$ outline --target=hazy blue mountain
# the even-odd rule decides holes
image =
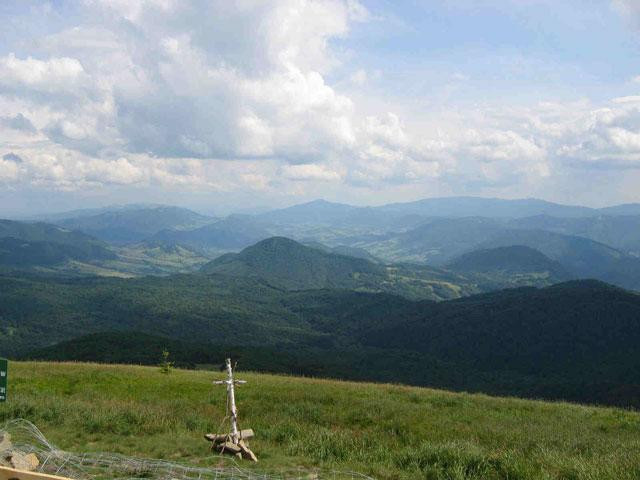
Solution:
[[[599,212],[604,215],[640,215],[640,203],[630,203],[628,204],[623,204],[614,206],[606,207],[598,209]]]
[[[115,259],[116,255],[101,241],[80,232],[69,231],[60,227],[43,223],[29,223],[6,220],[0,220],[0,269],[7,269],[30,270],[44,268],[62,268],[68,261],[87,262],[98,262]]]
[[[382,211],[392,213],[415,214],[430,217],[459,217],[480,216],[498,218],[506,218],[530,216],[542,214],[569,217],[577,217],[593,215],[595,211],[587,207],[563,205],[536,199],[518,199],[512,200],[493,198],[469,197],[446,197],[442,198],[430,198],[411,202],[390,204],[377,208]]]
[[[317,200],[310,202],[268,212],[259,215],[262,220],[276,223],[293,224],[301,223],[306,224],[310,223],[321,224],[328,224],[343,221],[349,214],[358,210],[358,207],[342,204],[329,202],[324,200]]]
[[[51,242],[21,240],[11,237],[0,238],[0,266],[21,269],[29,269],[35,267],[48,267],[64,263],[69,260],[74,260],[86,262],[115,258],[114,253],[91,246],[85,249],[86,245],[75,246]]]
[[[580,236],[603,243],[624,251],[640,256],[640,215],[602,215],[580,218],[562,218],[545,215],[510,220],[508,224],[511,228],[545,230],[570,235]]]
[[[327,243],[336,244],[345,243],[342,238],[372,234],[398,233],[416,228],[423,224],[444,218],[461,218],[479,216],[504,220],[545,214],[573,218],[595,216],[599,214],[596,210],[585,207],[562,205],[535,199],[510,200],[472,197],[428,198],[413,202],[391,204],[374,207],[361,207],[318,200],[257,215],[259,219],[277,224],[280,228],[278,232],[283,235],[308,240],[315,239]]]
[[[376,257],[391,261],[426,263],[433,265],[444,265],[455,257],[477,248],[481,243],[494,237],[504,230],[504,226],[499,220],[480,217],[469,217],[465,218],[438,218],[432,219],[420,226],[405,232],[389,234],[357,241],[352,246],[364,248]]]
[[[547,272],[555,276],[562,277],[568,275],[560,263],[549,258],[539,251],[529,247],[520,245],[510,246],[476,250],[462,255],[447,264],[447,268],[457,271],[487,273],[497,271],[516,274],[542,272]]]
[[[508,228],[509,222],[499,219],[476,217],[466,218],[435,219],[417,228],[398,234],[391,234],[369,238],[361,241],[356,241],[351,245],[368,250],[373,255],[386,261],[426,263],[432,265],[445,265],[460,255],[476,250],[517,245],[525,246],[538,250],[551,259],[560,263],[570,275],[576,278],[595,278],[628,288],[635,289],[640,288],[640,259],[602,243],[587,238],[541,230]]]
[[[37,223],[31,223],[8,220],[0,220],[0,239],[4,239],[3,246],[3,257],[13,265],[20,265],[19,258],[21,258],[31,266],[38,263],[34,259],[39,258],[47,264],[58,263],[53,259],[101,260],[115,258],[115,254],[110,250],[106,244],[84,233],[70,230],[41,222]]]
[[[178,207],[168,206],[142,206],[138,207],[130,206],[126,208],[111,210],[93,215],[82,214],[78,216],[56,220],[57,224],[69,229],[79,230],[108,242],[116,244],[127,244],[139,242],[165,229],[172,229],[176,230],[191,229],[210,223],[215,220],[199,214],[190,210]]]
[[[381,230],[399,230],[415,227],[430,218],[442,218],[485,217],[499,219],[513,219],[543,215],[570,219],[590,217],[620,215],[640,215],[640,204],[629,204],[596,209],[582,206],[564,205],[537,199],[507,199],[472,197],[443,197],[441,198],[429,198],[411,202],[396,203],[373,207],[361,207],[318,200],[260,214],[260,218],[271,222],[288,225],[316,225],[340,227],[363,226]]]
[[[318,249],[328,253],[332,253],[342,255],[358,258],[365,259],[374,263],[380,263],[380,260],[373,256],[366,250],[361,248],[344,245],[339,245],[332,247],[323,244],[319,242],[300,242],[307,246]]]
[[[487,248],[515,245],[524,245],[538,250],[550,258],[559,262],[573,275],[579,278],[594,278],[627,288],[640,289],[640,259],[631,256],[609,246],[586,238],[559,234],[540,230],[507,230],[484,242],[479,246]]]
[[[163,230],[149,238],[148,243],[152,244],[175,245],[184,245],[189,247],[211,252],[215,252],[242,249],[258,241],[273,236],[270,230],[271,225],[252,216],[246,215],[231,215],[226,218],[193,230]]]
[[[522,286],[547,286],[567,280],[573,277],[560,263],[549,258],[539,251],[526,246],[515,245],[503,247],[476,250],[462,255],[447,264],[446,268],[474,279],[483,286],[483,290],[489,290],[490,285],[494,284],[502,288]]]
[[[108,276],[163,275],[180,272],[190,272],[198,269],[211,258],[185,247],[174,245],[155,245],[137,244],[124,247],[110,246],[104,242],[82,232],[44,223],[34,223],[0,220],[0,266],[12,269],[45,270],[49,272],[69,276],[86,276],[101,275]]]
[[[49,223],[55,223],[60,220],[92,216],[98,215],[104,213],[151,208],[159,207],[164,205],[147,203],[133,203],[129,204],[120,204],[91,208],[83,208],[59,212],[33,215],[23,219],[26,221],[41,221]]]

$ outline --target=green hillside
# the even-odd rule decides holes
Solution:
[[[154,363],[154,358],[133,352],[160,351],[161,336],[177,352],[182,365],[208,364],[213,360],[203,352],[220,348],[244,354],[259,346],[259,354],[249,355],[251,368],[267,371],[290,372],[361,380],[394,381],[452,389],[545,398],[559,398],[594,403],[640,407],[640,357],[636,348],[640,340],[640,295],[597,282],[570,282],[542,289],[528,288],[512,289],[443,302],[413,301],[389,294],[333,290],[286,291],[253,279],[212,274],[126,279],[104,278],[0,277],[0,350],[12,357]],[[151,339],[134,335],[135,345],[127,338],[133,331],[155,336]]]
[[[115,254],[110,250],[106,244],[86,234],[79,232],[44,223],[30,223],[7,220],[0,220],[0,266],[7,266],[21,268],[30,268],[36,266],[49,266],[70,260],[85,261],[102,261],[116,258]]]
[[[396,265],[383,265],[364,258],[358,258],[304,245],[285,237],[272,237],[247,248],[237,254],[226,254],[205,265],[201,270],[205,273],[214,273],[262,280],[273,286],[287,290],[332,289],[338,288],[372,292],[385,292],[399,295],[412,299],[426,299],[437,300],[455,298],[480,291],[472,282],[453,273],[428,267]]]
[[[330,253],[306,246],[284,237],[272,237],[247,248],[237,254],[229,254],[214,260],[203,267],[202,271],[206,273],[217,273],[238,276],[260,278],[275,286],[291,290],[299,290],[325,288],[355,288],[358,284],[358,275],[384,276],[385,272],[384,267],[363,259]]]
[[[319,471],[319,478],[333,478],[331,471],[355,471],[381,479],[566,480],[632,480],[640,476],[640,414],[630,411],[452,393],[394,385],[351,383],[240,372],[239,376],[249,382],[237,390],[241,426],[252,427],[257,435],[250,445],[261,461],[255,466],[243,462],[241,466],[277,474],[285,470]],[[217,372],[176,370],[165,376],[156,368],[76,364],[12,363],[9,402],[0,405],[0,422],[19,417],[33,421],[57,447],[76,452],[113,452],[131,456],[161,458],[194,465],[215,466],[219,462],[201,435],[217,429],[224,414],[224,388],[210,384],[222,375]]]

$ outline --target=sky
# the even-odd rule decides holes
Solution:
[[[0,2],[0,215],[23,215],[105,205],[146,202],[182,205],[213,214],[279,207],[320,198],[359,205],[373,205],[431,197],[462,195],[509,198],[535,197],[558,202],[598,206],[640,201],[640,1],[634,0],[263,0],[113,0],[39,1],[23,0]]]

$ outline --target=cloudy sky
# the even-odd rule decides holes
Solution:
[[[465,195],[531,197],[596,206],[640,200],[640,3],[636,0],[261,0],[114,0],[38,1],[0,1],[0,214],[11,215],[131,202],[161,202],[189,206],[212,213],[292,204],[318,198],[357,204],[376,204],[436,196]]]

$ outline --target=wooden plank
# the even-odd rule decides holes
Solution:
[[[216,446],[217,449],[224,452],[234,454],[241,453],[241,448],[237,445],[230,442],[226,442]]]
[[[253,461],[255,462],[259,461],[255,455],[244,442],[243,440],[240,440],[238,446],[240,447],[242,455],[242,458],[248,459]]]
[[[0,480],[70,480],[69,478],[63,477],[41,473],[18,470],[7,467],[0,466]]]
[[[205,439],[214,443],[214,444],[221,443],[225,442],[229,436],[228,434],[205,434]]]

